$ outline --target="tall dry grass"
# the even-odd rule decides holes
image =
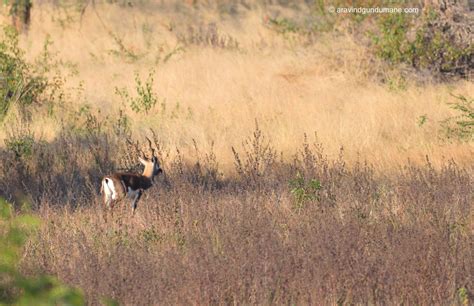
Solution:
[[[83,83],[82,97],[70,99],[67,109],[77,109],[86,104],[101,110],[103,115],[116,116],[119,108],[125,108],[132,120],[133,130],[136,135],[141,135],[150,127],[154,128],[169,145],[192,149],[190,139],[194,139],[207,148],[213,143],[221,162],[231,166],[232,156],[229,147],[238,145],[251,131],[256,118],[278,149],[287,152],[294,151],[300,142],[304,133],[312,134],[317,131],[320,140],[333,157],[343,145],[350,161],[354,161],[359,153],[382,169],[395,168],[409,158],[421,162],[427,153],[438,166],[443,159],[453,158],[466,165],[472,162],[473,148],[465,144],[448,144],[441,140],[439,122],[455,113],[445,104],[453,100],[451,93],[468,95],[474,92],[473,83],[465,81],[447,85],[439,84],[420,86],[408,80],[401,90],[397,86],[397,76],[378,63],[363,45],[350,35],[321,34],[308,43],[308,39],[295,34],[281,35],[271,28],[267,17],[303,15],[305,11],[276,5],[254,6],[252,10],[238,5],[237,13],[223,13],[211,5],[202,3],[198,8],[170,1],[159,5],[138,6],[100,5],[86,7],[83,15],[72,9],[64,11],[48,4],[38,4],[33,12],[31,30],[23,39],[23,44],[31,57],[40,52],[47,36],[53,42],[52,51],[75,71],[76,75],[67,79],[71,87]],[[160,98],[158,106],[148,115],[133,114],[115,93],[116,87],[126,87],[133,92],[135,71],[144,78],[154,68],[154,89]],[[62,128],[57,121],[37,117],[35,130],[49,140],[53,139]],[[238,42],[238,48],[226,48],[226,43],[211,45],[208,24],[216,24],[218,37],[230,37]],[[184,38],[196,42],[186,45]],[[426,123],[420,125],[421,118],[427,118]],[[388,83],[381,83],[379,79],[387,79]]]
[[[167,175],[141,199],[136,216],[131,218],[130,203],[123,202],[112,212],[101,209],[97,191],[89,181],[106,164],[105,155],[96,156],[94,141],[79,147],[73,139],[65,139],[65,143],[50,149],[55,155],[43,154],[43,163],[52,163],[47,175],[41,176],[42,181],[28,181],[13,169],[35,169],[17,161],[15,167],[3,168],[0,181],[20,179],[36,198],[37,211],[44,223],[37,235],[27,245],[21,265],[24,274],[46,273],[54,275],[68,284],[83,288],[89,304],[99,304],[102,297],[110,297],[126,305],[191,304],[346,304],[359,303],[390,304],[438,304],[468,303],[471,299],[473,257],[472,250],[472,223],[473,183],[472,168],[463,168],[450,160],[438,171],[427,160],[423,166],[408,164],[404,169],[390,175],[378,175],[372,165],[361,162],[348,168],[343,156],[335,160],[327,159],[320,143],[304,142],[291,163],[283,162],[256,130],[245,149],[235,149],[236,176],[222,177],[215,156],[197,147],[194,163],[188,164],[181,158],[167,160],[163,166]],[[55,156],[66,147],[70,148],[58,161]],[[318,180],[320,187],[312,189],[310,179]],[[94,168],[88,165],[94,158],[99,163]],[[75,188],[67,188],[70,180]]]
[[[342,150],[337,159],[328,158],[321,144],[309,136],[287,162],[257,127],[241,147],[234,148],[234,172],[222,170],[214,152],[195,144],[193,154],[186,159],[179,151],[173,157],[168,154],[172,149],[164,145],[158,150],[166,173],[141,199],[136,215],[132,219],[130,202],[123,201],[112,211],[104,210],[98,190],[100,176],[122,166],[121,161],[130,149],[121,137],[94,132],[81,134],[63,132],[54,144],[35,143],[29,155],[18,156],[9,151],[1,151],[0,184],[1,195],[20,204],[29,203],[44,223],[26,245],[20,267],[24,274],[51,274],[70,285],[82,288],[89,304],[99,304],[105,296],[127,305],[191,304],[320,304],[349,303],[400,304],[465,304],[471,301],[473,254],[473,168],[459,165],[454,160],[446,161],[438,170],[427,159],[422,166],[407,162],[403,169],[384,174],[363,160],[348,166]]]

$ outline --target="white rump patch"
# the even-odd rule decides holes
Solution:
[[[106,199],[107,199],[111,198],[115,200],[117,198],[117,194],[116,189],[114,185],[113,180],[108,178],[104,178],[103,182],[102,182],[105,195]]]

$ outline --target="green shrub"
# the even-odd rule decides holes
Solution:
[[[290,190],[291,194],[294,196],[295,204],[295,209],[300,210],[304,207],[307,202],[316,201],[320,199],[319,193],[322,187],[320,181],[315,179],[306,180],[301,174],[302,173],[297,173],[296,177],[289,182]]]
[[[453,95],[457,100],[457,101],[453,103],[449,103],[450,107],[460,113],[457,116],[451,117],[447,119],[442,122],[442,126],[445,134],[447,138],[454,138],[466,141],[474,141],[474,99],[466,97],[461,95],[457,96]]]
[[[407,34],[410,28],[411,19],[405,14],[390,14],[387,18],[382,18],[378,21],[380,29],[380,34],[372,37],[375,48],[375,52],[377,56],[392,63],[410,62],[411,60],[409,54],[410,47],[407,40]]]
[[[5,5],[11,4],[9,13],[13,20],[14,26],[19,30],[29,26],[30,21],[32,4],[32,0],[3,0]]]
[[[418,70],[428,70],[439,75],[455,75],[467,78],[472,71],[472,61],[474,48],[472,44],[460,34],[460,30],[452,25],[451,21],[434,10],[427,10],[423,16],[414,18],[412,15],[404,14],[390,14],[379,18],[378,23],[380,29],[378,34],[371,34],[375,54],[379,57],[394,65],[404,63],[409,65]]]
[[[35,72],[33,67],[24,60],[24,52],[18,47],[18,36],[15,30],[10,27],[4,27],[2,40],[0,42],[0,121],[2,121],[12,106],[16,104],[25,113],[31,105],[39,103],[48,86],[48,81],[44,74]]]
[[[79,290],[63,285],[56,279],[52,277],[43,275],[38,277],[24,277],[18,270],[18,266],[22,253],[22,249],[30,235],[34,233],[39,224],[39,220],[27,214],[23,214],[18,216],[14,215],[12,206],[4,200],[0,198],[0,305],[84,305],[85,301],[83,295]]]
[[[18,137],[12,137],[5,139],[5,144],[8,150],[9,150],[14,153],[17,158],[26,157],[27,157],[31,156],[33,152],[33,148],[35,141],[35,140],[32,134],[25,134],[27,135],[22,135]]]
[[[135,83],[136,97],[131,96],[126,88],[121,89],[117,88],[115,90],[116,94],[120,96],[124,102],[130,106],[132,110],[138,113],[145,112],[146,114],[157,104],[158,100],[157,94],[153,90],[153,86],[154,80],[153,75],[155,71],[151,70],[148,75],[147,80],[143,83],[137,72],[135,75]]]

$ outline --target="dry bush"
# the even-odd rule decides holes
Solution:
[[[228,35],[220,33],[215,23],[210,23],[206,25],[201,24],[197,28],[190,26],[187,34],[179,36],[179,40],[183,43],[187,45],[210,46],[210,47],[228,49],[238,49],[238,42],[232,37]]]

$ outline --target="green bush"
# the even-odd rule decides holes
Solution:
[[[405,14],[394,14],[384,18],[382,18],[378,21],[380,29],[379,35],[375,35],[372,37],[375,48],[375,52],[377,56],[392,63],[410,62],[410,47],[407,38],[407,33],[410,28],[411,19]]]
[[[447,119],[442,122],[442,126],[445,134],[447,138],[454,138],[466,141],[474,141],[474,99],[463,96],[462,95],[456,96],[452,95],[458,100],[453,103],[449,103],[452,109],[458,111],[458,115]]]
[[[78,290],[61,284],[58,280],[53,277],[44,275],[37,277],[24,277],[18,270],[18,265],[22,252],[23,247],[32,233],[34,233],[39,224],[39,220],[36,218],[27,214],[23,214],[18,216],[14,215],[12,206],[4,200],[0,198],[0,305],[84,305],[85,301],[82,293]]]
[[[15,30],[10,27],[4,27],[0,43],[0,121],[2,121],[12,106],[16,104],[25,113],[31,105],[40,103],[42,96],[46,91],[48,85],[48,81],[45,75],[34,71],[34,67],[26,62],[24,58],[24,52],[18,47],[18,36]]]
[[[26,17],[26,15],[29,15],[29,11],[31,10],[32,6],[32,1],[30,0],[12,0],[11,3],[10,15],[17,16]],[[27,23],[29,21],[25,18],[24,17],[23,22]],[[8,0],[4,0],[5,4],[6,3],[10,2]]]
[[[32,134],[25,134],[17,137],[10,137],[6,139],[5,138],[5,143],[6,147],[9,151],[13,152],[17,158],[26,157],[28,157],[32,155],[33,151],[33,147],[35,143],[34,135]]]
[[[135,75],[135,83],[136,97],[131,96],[126,88],[121,89],[117,88],[115,90],[116,94],[121,97],[123,101],[131,107],[131,109],[137,113],[145,112],[147,114],[157,104],[158,100],[157,94],[153,90],[153,86],[154,80],[153,76],[154,72],[153,70],[149,72],[147,80],[143,83],[137,72]]]
[[[294,196],[295,204],[295,209],[299,211],[304,207],[307,202],[316,201],[320,199],[319,193],[322,187],[320,181],[315,179],[306,180],[300,173],[297,173],[296,177],[289,182],[290,190],[291,194]]]
[[[428,70],[439,75],[455,75],[463,77],[468,77],[472,73],[473,45],[468,43],[468,39],[458,38],[462,36],[457,28],[451,25],[451,22],[439,13],[432,10],[427,10],[425,14],[421,16],[414,16],[406,14],[390,14],[382,17],[378,20],[379,32],[371,35],[375,54],[379,57],[394,65],[404,63],[409,65],[418,70]]]
[[[5,0],[2,2],[6,5],[10,4],[10,8],[9,13],[13,20],[14,26],[19,30],[26,28],[29,24],[31,15],[32,1],[30,0]]]

